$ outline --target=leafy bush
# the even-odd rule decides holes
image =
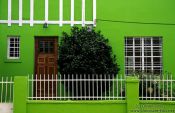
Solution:
[[[112,54],[112,49],[108,41],[101,33],[102,32],[97,32],[93,29],[89,29],[88,27],[81,28],[75,27],[73,27],[70,34],[63,32],[63,36],[61,38],[61,42],[59,48],[59,59],[58,63],[59,67],[59,72],[66,75],[63,79],[68,79],[67,75],[69,74],[74,74],[69,79],[74,79],[77,77],[79,80],[80,78],[87,79],[96,79],[101,78],[99,79],[104,79],[104,75],[106,74],[110,75],[110,79],[111,78],[115,77],[119,70],[118,66],[116,62],[116,56]],[[94,90],[91,88],[90,92],[87,90],[87,95],[86,94],[82,94],[80,95],[80,86],[79,82],[77,87],[76,85],[76,84],[69,82],[70,84],[74,84],[74,90],[72,87],[68,89],[68,82],[65,82],[66,86],[69,91],[73,92],[77,88],[79,93],[73,95],[79,96],[91,96],[94,91],[95,93],[93,96],[97,96],[97,91],[95,90],[96,88]],[[97,82],[93,85],[97,86],[98,85],[100,90],[100,84],[102,83]],[[103,93],[105,88],[108,89],[108,85],[104,86],[104,81],[103,84]],[[92,87],[93,83],[91,81],[90,86],[91,87]],[[83,74],[86,74],[85,78]],[[102,95],[99,92],[98,95]],[[85,87],[87,87],[86,89],[88,89],[88,86]],[[87,74],[89,74],[88,78]],[[98,75],[102,74],[102,76]],[[85,84],[85,82],[82,83]]]

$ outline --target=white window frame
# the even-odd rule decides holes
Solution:
[[[8,37],[8,47],[7,47],[7,59],[14,59],[15,60],[15,59],[20,59],[20,37],[19,36],[10,36]],[[15,47],[15,46],[13,47],[15,49],[15,48],[19,48],[19,51],[18,51],[19,56],[18,57],[15,57],[15,55],[12,57],[12,56],[10,56],[10,49],[11,47],[10,47],[10,44],[11,42],[10,42],[10,39],[14,38],[13,39],[15,39],[18,38],[19,39],[19,42],[18,42],[19,43],[19,47]],[[15,50],[13,52],[15,52]],[[15,41],[14,44],[15,44]],[[14,54],[14,53],[13,53]]]
[[[147,74],[152,74],[154,75],[154,73],[153,73],[155,68],[160,68],[160,76],[162,73],[163,69],[163,65],[162,56],[163,58],[162,52],[163,54],[162,46],[163,44],[162,37],[151,37],[147,36],[149,37],[125,37],[125,54],[125,61],[124,65],[125,71],[125,75],[137,74],[137,72],[136,67],[138,69],[140,68],[139,72],[140,71],[144,73],[146,73],[145,71],[149,71],[150,70],[145,70],[146,67],[146,69],[150,68],[151,73],[149,73]],[[161,43],[158,45],[153,44],[153,40],[158,38]],[[127,43],[126,45],[126,41],[130,38],[132,40],[132,44],[130,44],[129,47]],[[140,45],[138,46],[136,46],[135,41],[135,39],[140,39]],[[144,41],[148,39],[150,39],[150,45],[146,45]],[[140,49],[139,53],[142,55],[138,56],[137,57],[135,50],[136,52],[136,48],[138,50]],[[140,62],[136,65],[136,58],[140,58]],[[154,61],[154,58],[160,58],[160,62],[158,62]],[[159,48],[157,53],[161,55],[154,55],[157,51],[155,48]],[[129,51],[130,49],[130,53],[132,53],[132,55],[130,55],[126,56]],[[150,61],[143,61],[148,58],[150,58]],[[149,48],[151,50],[147,51],[145,50],[145,48]],[[129,70],[132,71],[134,72],[132,73],[128,73]],[[132,60],[131,62],[127,62],[127,58],[128,60]],[[144,55],[148,53],[151,55]],[[132,67],[132,70],[129,69],[131,69]],[[127,50],[128,48],[129,50]]]

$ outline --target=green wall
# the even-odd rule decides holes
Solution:
[[[69,32],[71,27],[68,25],[63,25],[63,27],[59,27],[58,25],[51,25],[45,30],[42,25],[34,25],[34,27],[30,27],[29,25],[23,25],[21,28],[17,25],[12,24],[12,26],[8,28],[7,24],[0,24],[0,75],[22,75],[33,74],[34,70],[34,36],[61,36],[61,32],[64,31]],[[166,71],[175,74],[175,50],[174,52],[175,44],[175,25],[144,24],[125,23],[117,22],[110,22],[97,20],[97,25],[96,29],[101,31],[109,40],[114,52],[117,56],[119,64],[121,69],[120,73],[123,74],[124,72],[124,36],[163,36],[163,71]],[[175,23],[175,14],[174,16],[175,6],[174,8],[175,0],[110,0],[112,1],[104,0],[97,0],[97,19],[123,21],[143,22],[152,23]],[[14,35],[20,36],[21,44],[21,56],[20,60],[7,60],[7,36]],[[59,20],[59,8],[54,8],[59,6],[58,0],[50,0],[49,3],[50,8],[49,11],[49,20]],[[35,0],[35,6],[34,19],[37,20],[44,20],[44,0]],[[7,19],[7,0],[0,0],[0,20],[4,20]],[[75,20],[81,20],[81,0],[75,0]],[[30,11],[29,0],[23,0],[24,7],[23,18],[25,20],[30,18]],[[70,0],[64,0],[64,20],[69,20],[70,16]],[[92,20],[92,0],[86,0],[87,7],[86,8],[86,20]],[[18,0],[13,0],[12,11],[12,19],[18,19]]]
[[[65,101],[59,102],[38,102],[34,101],[36,102],[28,102],[27,105],[27,112],[25,113],[49,113],[47,112],[54,113],[126,113],[126,102],[123,101],[121,102],[116,103],[116,101],[106,101],[96,102],[98,101],[92,102],[80,102],[82,101],[76,102],[63,102]]]

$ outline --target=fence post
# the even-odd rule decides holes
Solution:
[[[27,77],[21,76],[16,76],[14,79],[14,113],[26,113],[26,108],[27,102],[26,104],[27,94],[27,89],[28,91],[27,86]]]
[[[127,107],[127,113],[133,113],[135,112],[139,113],[138,109],[139,111],[139,82],[138,78],[134,77],[127,77],[126,82],[126,93]]]

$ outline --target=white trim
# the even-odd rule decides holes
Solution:
[[[145,50],[144,49],[144,38],[139,38],[141,39],[142,49],[141,47],[142,51],[142,71],[146,70],[143,68],[145,67],[144,64],[145,63],[144,58],[145,58],[144,55]]]
[[[97,8],[96,4],[97,6],[96,1],[97,0],[93,0],[93,23],[94,21],[93,25],[96,26],[96,9],[97,11],[96,7]]]
[[[85,24],[85,0],[82,0],[82,25],[84,28]]]
[[[63,24],[63,0],[59,0],[59,5],[60,9],[59,12],[60,10],[59,15],[59,22],[60,20],[59,25],[62,26]]]
[[[7,59],[20,59],[20,38],[16,36],[8,37],[8,47],[7,47]],[[10,50],[9,50],[10,49],[10,39],[12,39],[12,38],[15,39],[15,38],[18,38],[19,39],[19,42],[18,43],[19,43],[19,47],[18,48],[19,48],[19,51],[18,52],[19,52],[18,54],[19,54],[19,57],[10,57]],[[14,46],[13,48],[15,48]],[[15,42],[15,41],[14,41]],[[15,43],[14,44],[15,44]]]
[[[11,26],[11,0],[8,0],[8,26]]]
[[[59,22],[61,21],[48,21],[48,24],[56,24],[54,25],[60,24],[58,25],[63,24],[71,24],[71,21],[65,21]],[[45,20],[35,20],[34,19],[33,24],[44,24],[45,22]],[[11,23],[14,24],[19,24],[19,20],[11,20]],[[32,22],[29,20],[23,20],[23,24],[29,24]],[[93,23],[93,21],[85,21],[85,24],[90,25],[94,24]],[[0,20],[0,23],[4,24],[8,23],[8,20]],[[83,21],[74,21],[74,24],[78,24],[78,25],[83,23],[81,22]]]
[[[154,59],[153,54],[153,38],[151,38],[151,70],[153,70],[153,57]]]
[[[19,26],[22,26],[22,0],[19,0]]]
[[[63,24],[71,24],[72,27],[75,24],[81,24],[83,26],[87,25],[85,24],[90,24],[96,26],[96,0],[93,0],[93,20],[87,21],[86,20],[86,13],[85,8],[86,10],[86,5],[85,1],[87,0],[82,0],[82,17],[80,21],[75,21],[75,0],[71,0],[71,15],[70,20],[66,21],[62,20],[64,19],[63,14],[63,0],[59,0],[59,18],[58,22],[56,19],[55,21],[53,20],[49,21],[49,4],[49,0],[45,0],[45,19],[43,20],[34,20],[34,0],[30,0],[30,19],[28,20],[23,20],[23,0],[19,0],[19,19],[17,20],[12,20],[12,0],[8,0],[8,19],[6,20],[0,20],[0,24],[8,24],[8,26],[11,26],[12,22],[14,24],[19,24],[19,26],[22,26],[24,24],[30,24],[30,26],[33,26],[35,24],[45,24],[43,23],[52,24],[60,24],[58,25],[63,26]]]
[[[133,37],[132,41],[133,39],[133,70],[135,73],[135,39]]]
[[[74,26],[74,0],[71,0],[71,26]]]
[[[48,11],[49,5],[48,7],[49,3],[48,5],[48,0],[45,0],[45,21],[47,24],[48,20]]]
[[[30,0],[30,26],[33,26],[34,14],[34,1],[32,0]]]

